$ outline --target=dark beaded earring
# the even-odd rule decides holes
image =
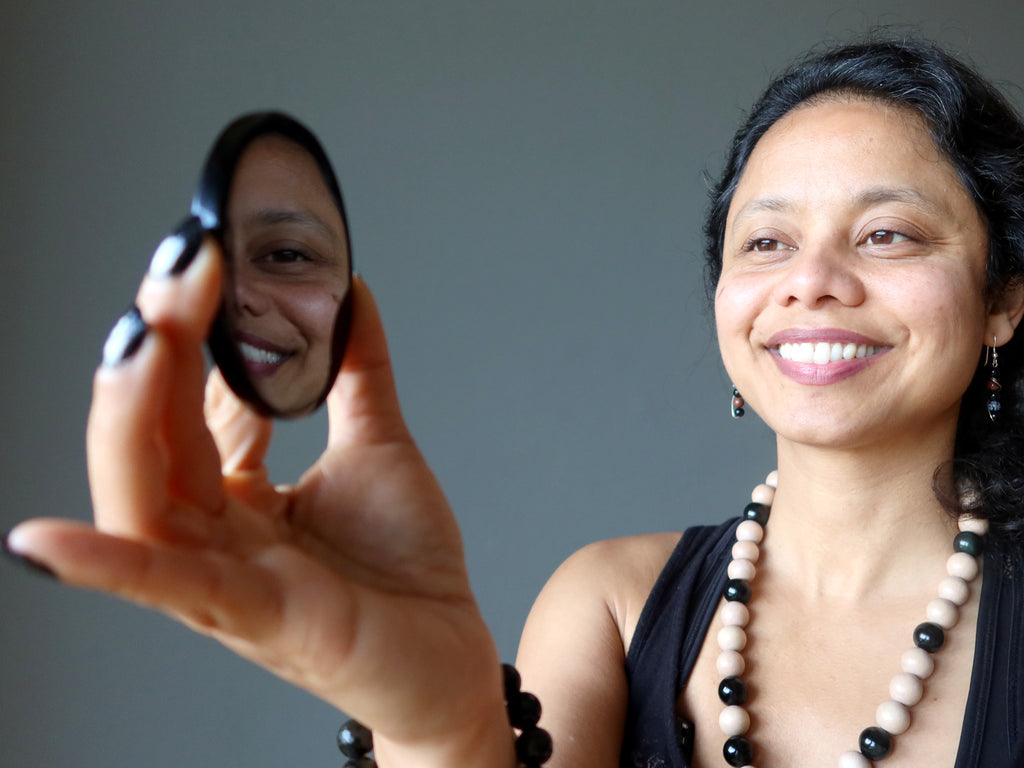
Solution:
[[[732,392],[731,411],[733,418],[741,418],[745,412],[744,407],[746,403],[735,386],[732,386]]]
[[[989,418],[993,422],[997,421],[1002,405],[999,396],[1001,386],[998,380],[998,353],[995,345],[997,340],[994,336],[993,342],[993,346],[988,348],[986,354],[986,361],[989,366],[989,377],[987,385],[989,394],[987,404],[987,410]]]

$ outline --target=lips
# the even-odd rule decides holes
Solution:
[[[800,363],[813,363],[819,365],[846,360],[859,359],[875,355],[879,349],[875,345],[821,341],[813,342],[808,342],[794,343],[786,342],[778,346],[779,355],[784,359]]]
[[[859,373],[892,348],[876,339],[840,329],[792,329],[775,334],[769,339],[766,345],[782,373],[799,383],[810,385],[823,385],[837,382]]]
[[[294,354],[255,335],[243,332],[239,332],[235,334],[236,347],[245,364],[247,370],[254,376],[267,376],[274,372]]]

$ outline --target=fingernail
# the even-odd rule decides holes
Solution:
[[[3,551],[10,561],[19,565],[26,570],[32,573],[56,579],[57,575],[52,569],[42,563],[27,556],[18,553],[11,549],[9,544],[10,530],[3,536]]]
[[[137,351],[145,338],[148,328],[137,307],[133,306],[131,310],[120,318],[110,332],[104,344],[102,356],[103,365],[113,367],[131,358]]]
[[[200,219],[194,216],[188,216],[168,235],[159,244],[150,262],[149,274],[154,277],[172,277],[182,274],[193,261],[203,241],[204,231]]]

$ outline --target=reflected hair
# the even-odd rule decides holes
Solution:
[[[931,42],[909,38],[887,39],[878,38],[813,53],[790,67],[764,91],[733,138],[720,179],[710,188],[710,203],[705,222],[705,288],[711,302],[721,270],[726,219],[733,195],[756,143],[781,118],[797,107],[843,98],[869,99],[912,111],[922,119],[937,148],[951,164],[986,224],[988,239],[986,294],[990,303],[997,307],[1007,289],[1024,283],[1024,121],[1007,99],[990,83],[967,64]],[[937,496],[953,514],[968,512],[989,518],[993,533],[1005,540],[1024,540],[1024,413],[1021,408],[1024,385],[1024,328],[999,349],[1002,409],[998,423],[989,422],[987,376],[979,354],[978,370],[962,399],[953,462],[935,471]],[[976,504],[966,511],[962,500],[968,497]]]

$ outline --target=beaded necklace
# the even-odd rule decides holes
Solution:
[[[913,632],[914,646],[901,655],[901,672],[891,679],[889,697],[876,709],[876,725],[863,729],[859,739],[859,749],[845,752],[839,757],[838,768],[871,768],[872,762],[888,758],[894,747],[894,737],[905,732],[910,727],[910,708],[923,697],[923,683],[934,671],[933,654],[941,649],[945,641],[945,631],[951,629],[959,620],[959,609],[970,597],[969,583],[980,573],[978,558],[982,553],[988,526],[985,520],[962,516],[958,522],[959,532],[952,543],[954,551],[947,561],[947,577],[940,582],[937,597],[927,604],[925,619]],[[719,725],[726,738],[723,753],[726,763],[735,768],[753,768],[754,746],[746,734],[750,726],[750,716],[744,707],[748,692],[742,676],[746,666],[742,653],[747,641],[745,628],[751,619],[748,608],[759,552],[777,484],[777,472],[773,472],[754,491],[737,528],[723,596],[726,602],[722,609],[723,626],[717,637],[720,653],[716,661],[717,671],[723,678],[719,686],[719,697],[724,706],[719,718]]]

